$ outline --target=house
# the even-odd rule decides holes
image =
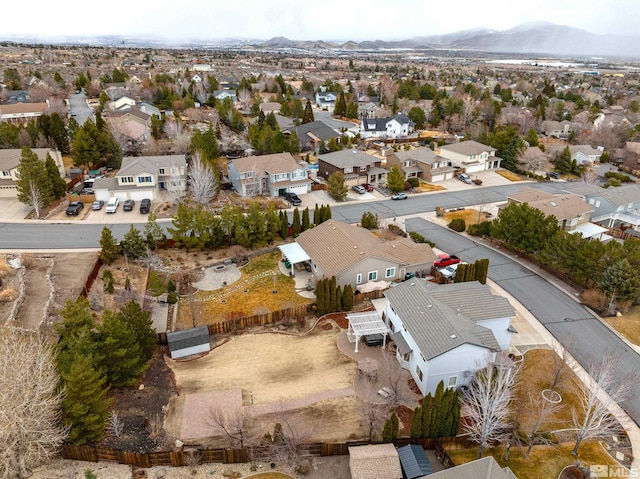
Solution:
[[[381,159],[358,150],[341,150],[321,155],[318,158],[318,175],[323,178],[328,179],[330,175],[338,171],[343,172],[345,179],[345,183],[349,186],[365,183],[376,184],[386,184],[388,171],[382,167],[382,161]]]
[[[333,92],[317,92],[315,96],[315,103],[319,108],[327,110],[331,110],[335,109],[335,103],[337,99],[337,94]]]
[[[195,83],[196,84],[198,84],[202,82],[202,78],[199,74],[196,73],[191,77],[191,81]]]
[[[450,468],[439,471],[429,475],[429,479],[458,479],[462,478],[477,479],[518,479],[516,475],[507,467],[503,468],[499,465],[493,456],[488,456]]]
[[[8,103],[26,103],[30,101],[30,96],[28,92],[24,90],[7,90],[3,89],[1,95],[2,100]]]
[[[275,113],[273,114],[279,113],[282,106],[280,103],[276,102],[265,102],[260,104],[260,109],[266,116],[270,113]]]
[[[109,110],[114,112],[127,110],[136,105],[135,100],[127,96],[120,96],[109,103]]]
[[[428,182],[435,182],[442,181],[453,178],[455,170],[451,165],[451,162],[437,155],[428,147],[421,147],[405,151],[399,151],[391,153],[387,158],[386,167],[389,169],[395,165],[404,173],[406,178],[416,177]]]
[[[405,138],[413,133],[415,124],[405,114],[398,114],[392,117],[382,118],[363,118],[360,124],[360,136],[362,139],[373,138]]]
[[[358,104],[358,118],[363,119],[374,119],[377,109],[377,105],[370,101]]]
[[[237,102],[237,96],[235,91],[226,89],[227,90],[215,90],[213,93],[214,98],[219,101],[223,101],[227,98],[230,98],[233,103]]]
[[[474,372],[485,360],[487,356],[510,348],[512,331],[510,327],[515,311],[507,299],[491,293],[488,286],[477,282],[454,283],[443,285],[412,279],[387,290],[384,294],[387,300],[385,316],[387,324],[396,346],[396,356],[401,365],[410,372],[422,394],[434,393],[438,383],[443,380],[446,387],[452,388],[469,384]]]
[[[287,192],[301,195],[310,191],[312,182],[308,177],[306,169],[297,162],[290,153],[278,153],[268,155],[244,157],[231,160],[228,166],[228,176],[235,189],[241,196],[246,197],[261,195],[272,197],[280,196]]]
[[[578,165],[593,165],[599,162],[602,155],[604,151],[604,147],[593,148],[589,145],[569,145],[569,150],[571,155],[571,159],[572,163],[575,160]]]
[[[301,233],[295,241],[310,258],[313,278],[317,281],[324,278],[336,277],[337,284],[343,286],[349,284],[356,290],[363,288],[369,283],[384,281],[388,282],[404,279],[407,273],[414,273],[421,270],[430,271],[436,256],[431,247],[427,243],[419,244],[408,238],[389,241],[380,238],[365,228],[333,220],[329,220]]]
[[[157,118],[161,118],[161,113],[159,109],[150,103],[146,102],[143,102],[138,104],[140,111],[148,115],[152,116],[156,116]]]
[[[114,178],[99,178],[94,181],[93,189],[97,200],[107,201],[111,197],[117,197],[121,200],[133,199],[138,201],[147,198],[153,201],[160,197],[161,191],[184,188],[186,187],[186,162],[185,155],[166,155],[160,156],[126,157],[122,159],[122,166]]]
[[[325,145],[331,138],[340,138],[341,134],[337,132],[321,120],[317,120],[312,122],[301,124],[293,128],[300,141],[301,150],[306,151],[310,150],[318,153],[320,146],[324,141]]]
[[[495,148],[487,146],[472,140],[442,146],[436,153],[443,158],[449,160],[454,168],[458,168],[467,173],[471,173],[500,168],[501,158],[495,156]]]
[[[18,179],[18,167],[22,153],[22,149],[0,149],[0,198],[17,198],[17,194],[16,183]],[[48,154],[53,159],[60,173],[61,177],[65,178],[65,170],[61,152],[55,149],[43,148],[34,148],[30,150],[37,155],[40,160],[44,162]]]
[[[48,112],[50,107],[48,101],[47,102],[31,103],[22,103],[0,104],[0,122],[7,122],[17,124],[23,124]]]
[[[167,332],[167,342],[169,349],[171,359],[177,359],[210,351],[210,339],[207,325],[200,327],[172,332]]]
[[[398,453],[395,447],[391,442],[384,444],[380,444],[349,447],[349,465],[352,479],[402,479],[402,472]]]
[[[546,120],[541,123],[540,132],[548,137],[554,137],[562,139],[568,139],[570,134],[575,131],[575,127],[571,122],[566,120],[560,121]]]
[[[640,185],[632,184],[619,187],[605,189],[592,185],[586,185],[576,188],[572,188],[573,193],[583,198],[594,210],[591,216],[591,222],[604,224],[610,227],[614,226],[616,222],[632,225],[634,230],[640,231]]]

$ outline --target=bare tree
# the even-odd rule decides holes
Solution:
[[[253,97],[252,96],[251,91],[246,88],[243,88],[238,91],[238,99],[242,105],[242,109],[247,110],[250,103]]]
[[[515,380],[519,371],[519,366],[510,361],[506,353],[500,353],[495,358],[490,355],[486,358],[485,364],[474,374],[474,379],[469,387],[469,392],[463,400],[462,409],[462,416],[466,418],[463,424],[463,429],[472,441],[479,444],[478,458],[482,457],[484,449],[508,438],[510,426],[509,416],[512,412],[512,402]]]
[[[111,433],[117,438],[119,438],[123,432],[124,428],[124,424],[120,418],[117,411],[113,410],[111,412],[107,426],[107,430]]]
[[[528,421],[519,424],[521,432],[525,433],[527,437],[528,446],[524,457],[528,459],[531,451],[536,442],[545,441],[537,435],[541,428],[551,416],[561,409],[562,403],[555,401],[553,396],[557,396],[557,393],[545,397],[545,392],[549,393],[553,390],[543,391],[534,390],[530,385],[524,387],[526,388],[522,395],[524,398],[525,406],[530,413],[527,415]]]
[[[59,379],[54,360],[54,348],[39,336],[8,328],[4,328],[0,333],[0,478],[5,479],[19,477],[27,477],[30,469],[48,460],[55,454],[69,432],[60,423],[60,405],[64,394],[59,389]]]
[[[393,353],[385,349],[379,360],[380,370],[383,380],[387,385],[391,392],[387,398],[388,407],[394,410],[398,408],[407,398],[407,393],[405,385],[407,381],[405,370],[403,369]]]
[[[220,432],[228,438],[232,447],[244,448],[250,439],[250,432],[252,424],[252,420],[248,407],[239,406],[226,408],[220,407],[212,407],[209,412],[205,420],[206,424],[212,427],[217,431]]]
[[[188,168],[188,179],[190,190],[193,196],[194,201],[203,205],[207,205],[216,195],[218,188],[218,181],[212,166],[202,160],[199,153],[195,153]]]
[[[359,411],[367,430],[367,437],[370,442],[376,441],[377,432],[381,431],[384,424],[385,418],[388,414],[388,406],[375,401],[377,400],[377,381],[367,378],[361,378],[364,389],[363,405],[359,409]]]
[[[595,170],[596,169],[590,168],[585,168],[582,173],[581,176],[581,181],[584,183],[591,185],[596,184],[598,181],[598,175]]]
[[[390,76],[386,75],[380,79],[379,88],[379,92],[385,105],[390,105],[393,101],[399,87],[397,83]]]
[[[186,186],[180,174],[179,168],[175,161],[176,160],[172,160],[170,168],[170,174],[168,182],[166,184],[166,189],[169,197],[172,203],[176,204],[180,202],[184,195],[186,190]]]
[[[44,199],[42,191],[39,187],[34,178],[29,181],[28,187],[29,195],[28,204],[32,206],[36,215],[36,218],[39,219],[41,214],[42,209],[44,206]]]
[[[602,438],[619,433],[623,428],[610,411],[614,406],[628,399],[632,392],[631,387],[636,382],[635,374],[631,373],[621,378],[615,373],[620,359],[607,351],[599,361],[591,364],[587,370],[588,376],[584,381],[575,380],[580,392],[580,406],[572,410],[572,418],[576,437],[576,441],[572,454],[577,456],[580,445],[586,439]]]

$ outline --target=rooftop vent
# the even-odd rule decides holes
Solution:
[[[458,337],[454,334],[453,334],[451,335],[450,336],[451,339],[455,339]]]
[[[556,207],[557,207],[557,203],[555,201],[551,201],[550,204],[551,206]]]

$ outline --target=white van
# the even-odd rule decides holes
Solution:
[[[119,203],[119,198],[115,197],[111,197],[108,201],[105,210],[106,213],[115,213],[118,207]]]

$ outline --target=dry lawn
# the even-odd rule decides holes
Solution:
[[[503,461],[504,447],[493,448],[485,451],[485,456],[492,455],[502,467],[509,467],[519,479],[557,478],[562,469],[567,466],[575,464],[576,459],[571,453],[574,443],[562,443],[556,446],[535,446],[528,460],[523,457],[527,447],[511,448],[509,462]],[[578,460],[587,465],[617,465],[610,455],[596,442],[584,442],[581,446],[579,451]],[[455,464],[459,465],[477,459],[478,449],[447,450],[447,452]]]
[[[527,179],[515,173],[508,170],[501,169],[496,171],[497,174],[513,182],[522,181]]]
[[[446,188],[442,186],[424,182],[420,181],[418,188],[419,192],[423,193],[426,192],[430,192],[446,190]]]
[[[130,262],[126,263],[123,257],[120,257],[110,265],[103,265],[100,270],[98,277],[92,286],[89,296],[90,300],[94,297],[98,298],[101,309],[108,309],[114,311],[118,309],[126,302],[130,299],[139,299],[145,294],[148,272],[148,268],[141,264]],[[109,294],[104,292],[104,283],[102,280],[102,274],[106,269],[110,270],[114,278],[114,294]],[[125,292],[125,282],[129,277],[131,294]]]
[[[479,213],[477,209],[470,208],[466,208],[461,210],[446,212],[443,217],[444,221],[448,224],[451,220],[456,219],[463,219],[467,226],[478,223],[480,218],[480,222],[488,220],[488,218],[485,212],[481,212]]]
[[[629,311],[617,317],[607,317],[603,319],[623,336],[632,343],[636,345],[640,345],[640,306],[634,306],[629,309]]]
[[[250,315],[287,308],[296,305],[308,304],[310,300],[299,295],[295,289],[295,280],[281,273],[278,268],[278,262],[282,256],[278,250],[251,259],[249,263],[240,269],[242,276],[238,281],[219,290],[213,291],[198,291],[192,297],[196,300],[192,303],[188,298],[181,298],[178,315],[177,329],[192,327],[192,305],[199,325],[225,321],[230,313],[240,313],[244,315]],[[276,274],[267,274],[271,272]]]

